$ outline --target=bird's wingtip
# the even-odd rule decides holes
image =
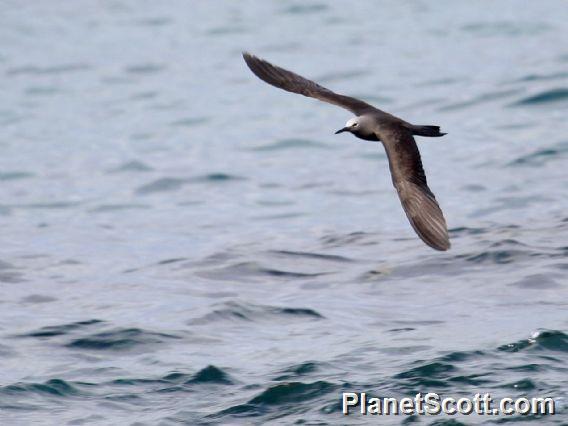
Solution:
[[[242,56],[244,60],[249,67],[250,68],[258,59],[256,56],[248,51],[247,52],[246,50],[242,52]]]
[[[449,240],[445,240],[447,241],[424,241],[427,245],[435,250],[443,252],[448,251],[451,247]]]
[[[446,251],[450,249],[451,248],[451,244],[449,236],[446,227],[446,233],[445,231],[444,235],[440,235],[436,238],[430,241],[429,245],[433,248],[439,251]]]

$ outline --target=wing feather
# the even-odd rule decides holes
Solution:
[[[433,193],[428,186],[421,159],[415,140],[409,130],[398,126],[392,126],[385,129],[379,129],[376,134],[383,141],[387,154],[394,187],[397,191],[404,210],[411,225],[419,237],[428,245],[434,249],[444,251],[450,249],[450,242],[445,219]]]
[[[243,57],[247,65],[256,76],[267,83],[284,90],[320,100],[347,109],[356,115],[360,115],[366,112],[377,110],[377,109],[363,101],[351,97],[338,94],[316,83],[297,74],[280,67],[274,65],[245,51]]]

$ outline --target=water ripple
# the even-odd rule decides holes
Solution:
[[[510,166],[528,166],[532,167],[537,166],[541,166],[553,160],[562,160],[568,153],[568,142],[563,142],[546,148],[541,148],[529,154],[524,155],[517,158],[508,164]]]
[[[497,349],[500,351],[509,352],[516,352],[529,350],[532,351],[568,352],[568,335],[567,335],[561,331],[555,330],[542,330],[537,332],[536,332],[529,338],[520,340],[520,341],[501,346]]]
[[[41,67],[35,65],[18,67],[9,69],[5,72],[7,76],[41,76],[54,75],[88,70],[91,68],[88,64],[77,63],[75,64],[68,64],[56,65]]]
[[[325,318],[321,314],[314,310],[307,308],[283,307],[263,305],[258,305],[247,303],[231,302],[222,303],[219,307],[214,308],[211,312],[199,318],[190,321],[190,324],[197,325],[220,321],[226,321],[230,322],[239,321],[248,321],[252,322],[261,321],[273,321],[284,320],[288,321],[296,319],[301,320],[307,319],[312,320],[317,320]]]
[[[75,396],[85,393],[70,383],[60,379],[51,379],[43,383],[18,383],[0,387],[0,394],[11,395],[30,394],[46,394],[59,397]]]
[[[112,173],[129,172],[148,172],[154,169],[143,162],[136,160],[131,160],[109,171]]]
[[[222,173],[212,173],[204,175],[189,178],[183,178],[163,177],[141,186],[135,190],[138,195],[144,195],[159,192],[167,192],[177,190],[188,184],[206,184],[231,182],[245,180],[245,178],[239,176]]]
[[[292,382],[274,385],[269,387],[261,393],[244,404],[236,405],[226,409],[211,417],[221,417],[229,415],[240,417],[244,417],[255,416],[267,413],[275,408],[287,411],[293,409],[302,403],[319,398],[334,391],[338,386],[326,381],[311,382],[313,383]]]
[[[306,139],[295,138],[293,139],[285,139],[269,144],[250,148],[251,151],[262,152],[270,152],[284,150],[307,149],[331,149],[331,147],[323,143],[318,142]]]
[[[284,257],[312,259],[325,261],[336,262],[344,263],[353,262],[353,260],[343,256],[335,255],[323,254],[319,253],[294,251],[282,250],[274,250],[269,252]]]
[[[219,384],[229,385],[234,383],[228,374],[219,368],[212,365],[209,365],[196,373],[192,378],[185,382],[187,384],[206,384],[210,383]]]
[[[74,339],[64,346],[74,349],[91,350],[99,351],[104,350],[121,351],[133,349],[142,346],[151,346],[163,344],[173,339],[181,339],[181,337],[176,335],[164,333],[160,333],[144,330],[137,328],[118,328],[116,329],[98,333],[85,337]]]
[[[568,89],[564,88],[557,88],[544,91],[539,93],[522,99],[510,105],[513,106],[533,106],[551,104],[566,103],[568,100]]]
[[[224,267],[199,271],[196,274],[201,277],[215,280],[244,281],[248,281],[252,279],[263,280],[267,278],[278,279],[311,279],[331,273],[329,272],[304,272],[278,269],[264,266],[259,262],[240,262]]]
[[[42,338],[58,336],[66,335],[83,328],[93,325],[99,325],[104,323],[103,321],[96,319],[92,319],[90,320],[80,321],[61,325],[40,327],[40,329],[24,334],[18,336],[23,337],[38,337]]]

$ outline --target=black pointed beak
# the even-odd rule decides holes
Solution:
[[[343,127],[345,128],[340,129],[335,132],[335,134],[339,134],[343,132],[347,131],[350,129],[347,127]]]

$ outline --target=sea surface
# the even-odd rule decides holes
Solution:
[[[175,1],[28,1],[4,0],[0,14],[0,425],[11,425],[408,424],[568,424],[568,3],[561,1]],[[275,89],[254,77],[240,57],[245,49],[347,95],[358,96],[415,124],[440,124],[447,137],[418,139],[430,187],[444,210],[453,244],[449,252],[437,252],[424,245],[411,230],[392,186],[383,147],[335,132],[352,116],[345,110]],[[556,416],[344,416],[341,412],[341,392],[363,392],[376,397],[412,397],[418,392],[437,392],[443,397],[472,397],[478,392],[495,397],[554,397]]]

